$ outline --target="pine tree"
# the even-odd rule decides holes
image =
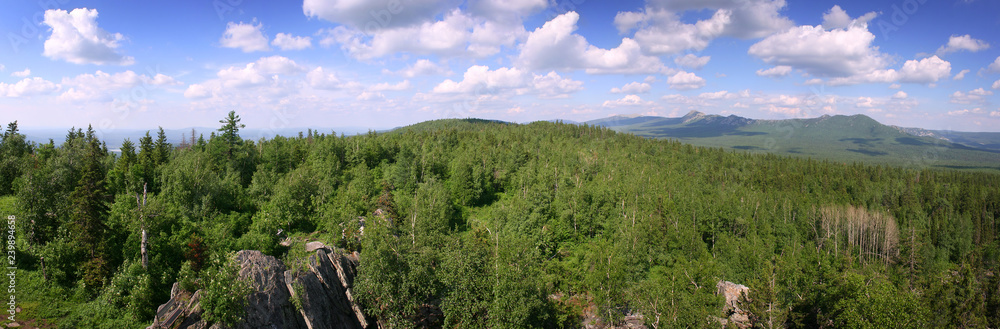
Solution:
[[[238,133],[240,128],[245,128],[245,125],[240,123],[241,119],[240,116],[236,115],[234,111],[230,111],[225,119],[218,121],[224,125],[217,131],[222,132],[220,136],[225,144],[227,145],[227,154],[229,159],[232,159],[234,150],[242,143],[242,141]]]

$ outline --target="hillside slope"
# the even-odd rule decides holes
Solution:
[[[630,118],[616,117],[590,121],[586,123],[650,138],[669,138],[700,146],[719,147],[757,152],[763,152],[844,162],[861,162],[911,167],[927,167],[986,170],[1000,170],[1000,151],[987,148],[976,148],[946,140],[930,134],[922,136],[903,129],[884,125],[864,115],[842,116],[825,116],[807,119],[767,120],[756,120],[731,115],[726,117],[693,111],[681,118],[643,117]]]

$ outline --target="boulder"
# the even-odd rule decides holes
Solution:
[[[247,296],[244,319],[233,328],[307,328],[311,329],[326,328],[369,328],[371,323],[364,315],[351,294],[357,263],[357,257],[317,242],[308,259],[307,267],[303,272],[288,271],[282,261],[254,250],[242,250],[235,255],[240,268],[238,277],[249,282],[253,291]],[[220,324],[208,324],[202,318],[202,310],[200,306],[200,290],[193,293],[183,291],[176,282],[171,290],[170,299],[158,308],[153,324],[148,328],[176,328],[209,329],[221,328]]]
[[[739,328],[750,328],[749,316],[747,312],[740,308],[739,298],[745,294],[749,294],[749,288],[743,285],[727,281],[719,281],[717,284],[717,295],[722,295],[725,299],[725,303],[723,307],[723,312],[727,315],[727,319],[720,319],[724,326],[730,322]]]

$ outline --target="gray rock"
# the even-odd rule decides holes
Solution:
[[[311,241],[313,242],[308,242],[305,246],[305,248],[307,252],[311,252],[315,251],[319,249],[325,249],[329,251],[330,249],[323,243],[319,241]]]
[[[358,261],[356,255],[343,255],[342,251],[330,248],[317,241],[315,252],[309,256],[307,268],[301,273],[286,269],[281,261],[258,251],[244,250],[236,253],[236,261],[240,264],[239,277],[250,282],[253,291],[247,296],[244,319],[233,328],[308,328],[312,329],[327,328],[342,328],[349,329],[374,327],[354,301],[351,291]],[[182,290],[175,284],[171,290],[171,299],[159,307],[154,322],[149,328],[178,328],[209,329],[222,328],[219,324],[208,324],[202,318],[202,310],[200,306],[200,290],[192,294]],[[297,309],[293,301],[299,301],[301,308]]]
[[[717,284],[717,295],[723,295],[726,301],[723,308],[724,314],[729,315],[725,322],[720,321],[724,325],[731,323],[740,328],[749,328],[750,326],[748,313],[740,307],[739,299],[745,294],[749,294],[749,288],[743,285],[734,283],[727,281],[719,281]]]

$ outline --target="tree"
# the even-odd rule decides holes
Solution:
[[[104,220],[107,213],[107,207],[105,203],[104,172],[101,163],[105,153],[101,152],[100,142],[93,135],[92,127],[88,129],[85,141],[86,152],[80,178],[76,187],[70,195],[71,204],[70,209],[71,224],[76,235],[74,240],[77,246],[88,253],[89,259],[82,267],[85,284],[90,288],[99,288],[104,284],[111,271],[108,264],[105,246],[105,233],[106,227]]]
[[[31,152],[30,144],[25,141],[25,136],[18,132],[17,120],[9,124],[0,141],[0,195],[4,195],[11,194],[14,180],[21,175],[22,171],[21,166],[21,158],[25,155]]]
[[[240,123],[241,119],[240,116],[236,115],[234,111],[230,111],[225,119],[218,121],[224,125],[217,131],[222,133],[220,136],[225,144],[228,146],[227,150],[228,158],[232,160],[234,151],[242,142],[238,133],[240,128],[245,128],[245,125]]]

